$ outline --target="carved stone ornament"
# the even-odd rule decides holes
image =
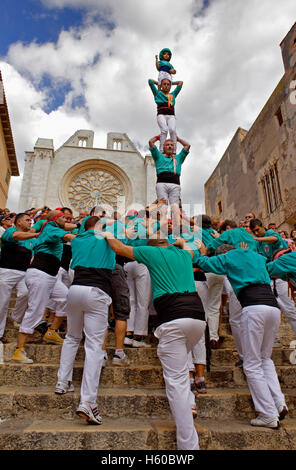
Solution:
[[[124,172],[117,166],[109,162],[101,160],[89,160],[78,164],[71,168],[64,176],[60,190],[60,198],[64,206],[71,207],[74,212],[78,212],[84,209],[90,209],[96,205],[107,205],[116,208],[119,199],[125,197],[128,205],[131,198],[131,186],[129,180]]]

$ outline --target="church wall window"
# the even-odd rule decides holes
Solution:
[[[272,213],[281,205],[282,201],[280,186],[277,163],[273,164],[266,172],[264,176],[261,181],[263,190],[266,207],[268,214]]]

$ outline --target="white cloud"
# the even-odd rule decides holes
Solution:
[[[104,146],[107,131],[126,132],[132,140],[140,143],[140,149],[145,155],[148,139],[158,131],[154,100],[147,83],[148,77],[157,78],[153,57],[163,47],[170,47],[173,52],[172,62],[177,70],[177,79],[184,81],[184,87],[177,99],[176,109],[178,134],[192,144],[190,156],[184,165],[182,180],[183,202],[201,202],[203,198],[203,185],[215,167],[238,127],[249,128],[282,76],[283,70],[279,44],[290,28],[296,11],[295,1],[258,0],[214,0],[202,16],[198,15],[202,7],[203,1],[135,0],[43,0],[47,8],[85,8],[84,22],[81,27],[61,32],[56,43],[38,44],[34,42],[26,45],[19,42],[10,46],[6,61],[11,65],[2,70],[4,77],[8,72],[14,77],[15,87],[5,84],[12,120],[13,131],[17,145],[19,161],[24,150],[30,150],[38,136],[53,138],[61,144],[78,128],[90,128],[96,132],[96,145]],[[72,86],[62,106],[48,114],[43,110],[52,90],[39,91],[38,85],[43,76],[50,76],[53,84],[67,81]],[[73,100],[82,95],[85,99],[85,108],[72,110]],[[98,15],[116,25],[112,32],[102,25]],[[24,104],[19,96],[26,98]],[[16,198],[17,189],[13,190]]]

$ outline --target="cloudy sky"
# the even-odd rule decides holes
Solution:
[[[191,153],[184,165],[181,182],[184,203],[203,203],[203,186],[220,159],[238,127],[249,129],[283,75],[283,67],[279,44],[296,20],[296,0],[37,0],[1,0],[0,33],[0,63],[9,109],[19,166],[22,174],[24,162],[24,152],[32,150],[38,137],[53,138],[56,149],[78,129],[91,129],[95,131],[95,147],[106,147],[107,132],[126,132],[138,147],[143,156],[148,152],[148,139],[158,133],[154,100],[147,83],[148,78],[157,78],[154,56],[165,46],[173,51],[172,63],[177,71],[176,79],[184,81],[183,89],[177,99],[176,110],[178,135],[191,143]],[[16,211],[22,179],[14,177],[12,181],[7,206]]]

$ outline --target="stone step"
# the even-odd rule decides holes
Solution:
[[[44,341],[41,343],[28,343],[26,347],[27,355],[37,363],[59,364],[62,345],[57,345],[49,344]],[[156,344],[153,344],[151,348],[132,348],[126,347],[125,352],[129,359],[131,365],[160,365],[160,362],[158,358]],[[238,354],[232,349],[221,348],[221,349],[211,351],[211,362],[212,366],[230,366],[235,364],[239,359]],[[272,359],[276,365],[289,365],[290,363],[289,358],[292,350],[288,348],[273,348]],[[4,344],[4,361],[9,362],[14,352],[16,346],[16,342]],[[76,358],[76,362],[83,362],[85,357],[83,345],[81,345],[78,350]],[[115,348],[108,346],[107,351],[108,358],[111,363]]]
[[[17,418],[29,416],[41,418],[41,417],[54,419],[63,417],[67,419],[75,416],[76,408],[79,402],[80,384],[75,382],[75,392],[57,396],[54,392],[54,386],[29,387],[11,386],[0,386],[0,419]],[[170,410],[165,391],[164,389],[151,389],[147,388],[135,389],[100,388],[98,395],[98,404],[101,416],[108,418],[137,417],[137,416],[165,418],[171,417]],[[226,389],[220,388],[208,389],[206,395],[197,394],[196,401],[199,418],[214,419],[253,418],[255,414],[251,397],[247,387],[239,389]],[[283,390],[289,410],[289,418],[296,418],[296,390]]]
[[[89,426],[77,416],[68,420],[62,419],[49,420],[31,419],[8,419],[0,424],[0,449],[5,450],[124,450],[176,450],[176,430],[173,421],[145,418],[137,419],[121,418],[117,419],[105,418],[101,426]],[[252,427],[247,420],[228,420],[222,421],[200,419],[195,425],[199,436],[200,448],[206,450],[295,450],[296,428],[296,419],[285,420],[278,431],[265,428]]]
[[[164,385],[161,366],[153,365],[132,365],[123,367],[109,366],[105,367],[102,371],[100,382],[100,387],[131,387],[138,388],[143,387],[154,388],[163,387]],[[42,385],[55,385],[57,378],[58,364],[47,364],[41,363],[25,364],[5,363],[0,365],[0,384],[11,385],[17,384],[36,387]],[[246,380],[242,369],[231,366],[212,366],[211,371],[206,374],[207,385],[209,388],[218,387],[229,387],[246,386]],[[283,387],[290,389],[296,386],[296,370],[295,366],[278,366],[276,367],[280,382]],[[81,381],[83,368],[83,363],[76,363],[73,370],[73,381]]]

